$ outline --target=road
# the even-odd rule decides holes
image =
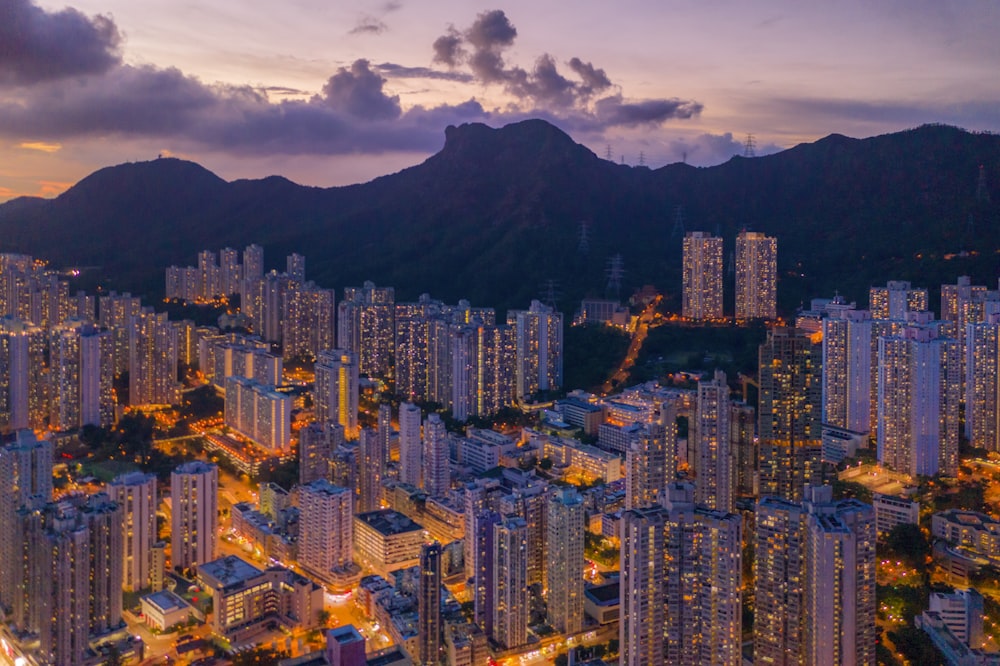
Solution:
[[[638,318],[638,322],[627,352],[618,368],[601,388],[604,395],[610,392],[617,386],[626,381],[648,334],[648,330],[655,319],[657,307],[663,298],[658,294],[644,309]]]

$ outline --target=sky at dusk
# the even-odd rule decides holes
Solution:
[[[327,186],[360,182],[418,163],[443,146],[445,126],[479,121],[496,127],[529,117],[547,118],[598,154],[656,167],[684,159],[695,165],[715,165],[742,151],[747,134],[753,133],[759,155],[834,133],[865,137],[938,121],[974,130],[1000,131],[1000,4],[991,0],[896,0],[835,3],[641,0],[556,2],[547,0],[332,2],[328,0],[75,0],[0,0],[0,202],[22,194],[53,196],[99,167],[166,154],[195,160],[227,179],[283,175],[302,184]]]

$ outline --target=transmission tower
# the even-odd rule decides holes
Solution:
[[[589,231],[589,221],[580,221],[578,251],[581,254],[589,254],[589,249],[590,236]]]
[[[639,166],[645,166],[645,156],[643,151],[640,152],[639,161]]]
[[[560,295],[559,286],[559,282],[553,279],[548,279],[542,286],[541,298],[543,303],[553,308],[556,308],[556,303]]]
[[[980,165],[979,170],[977,186],[977,192],[976,196],[977,202],[984,203],[990,203],[990,196],[988,188],[985,167],[984,165]]]
[[[756,146],[753,134],[748,134],[745,142],[744,149],[744,158],[751,158],[755,157],[755,148]]]
[[[608,295],[613,294],[616,299],[620,299],[621,282],[625,272],[623,265],[623,260],[621,254],[616,254],[609,259],[607,268],[605,272],[608,279],[607,288]]]
[[[686,164],[687,162],[688,153],[686,150],[682,151],[682,163]]]
[[[683,238],[686,232],[685,231],[683,215],[683,208],[681,205],[677,205],[675,209],[674,225],[671,234],[671,238]]]
[[[610,143],[606,145],[605,159],[611,163],[613,160],[613,155],[611,145]]]

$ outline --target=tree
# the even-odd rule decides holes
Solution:
[[[116,645],[111,645],[107,655],[102,663],[102,666],[123,666],[124,662]]]
[[[318,619],[320,626],[324,627],[328,626],[331,616],[330,611],[324,608],[318,614]]]
[[[885,542],[887,551],[910,565],[919,571],[923,571],[926,567],[926,558],[930,555],[931,546],[918,524],[898,524],[887,536]]]
[[[232,666],[273,666],[280,661],[289,657],[288,653],[264,647],[257,647],[256,649],[241,653],[233,657],[231,662]]]

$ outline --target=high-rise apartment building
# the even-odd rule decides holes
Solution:
[[[421,429],[421,409],[413,403],[404,402],[400,404],[398,413],[399,433],[400,480],[415,487],[422,487],[422,469],[423,465]]]
[[[225,421],[226,425],[263,448],[270,450],[283,450],[291,447],[291,416],[292,400],[290,396],[276,391],[273,386],[265,386],[241,377],[231,376],[226,381],[225,412]]]
[[[582,575],[584,560],[585,511],[582,497],[572,488],[562,488],[551,494],[547,501],[546,596],[549,624],[559,633],[569,634],[579,632],[583,627],[583,611],[584,583]]]
[[[767,338],[759,350],[759,375],[760,387],[759,410],[759,494],[801,500],[804,487],[818,484],[821,473],[821,362],[819,346],[804,331],[788,328],[775,328],[768,331]]]
[[[192,461],[180,465],[171,473],[171,539],[172,565],[183,569],[214,560],[216,555],[218,490],[218,469],[215,465],[199,461]]]
[[[332,349],[335,345],[334,328],[335,298],[333,290],[319,288],[313,283],[290,282],[285,295],[285,310],[282,326],[283,357],[290,360],[299,357],[314,357],[322,350]]]
[[[423,487],[429,496],[439,498],[446,496],[450,485],[449,448],[445,424],[438,414],[429,414],[424,422],[423,433]]]
[[[367,281],[360,287],[349,287],[344,289],[344,300],[338,305],[337,330],[337,344],[339,348],[358,354],[360,372],[371,377],[392,378],[395,330],[395,296],[393,287],[376,287],[374,283]]]
[[[873,418],[871,397],[872,387],[873,354],[873,332],[871,315],[868,311],[845,310],[836,311],[822,322],[822,416],[823,424],[862,433],[870,432]]]
[[[299,482],[301,486],[318,479],[329,479],[331,471],[330,467],[334,452],[343,441],[343,429],[339,424],[314,422],[299,430],[298,454],[299,458]]]
[[[731,438],[731,404],[726,376],[723,371],[716,371],[712,380],[699,382],[694,415],[689,430],[689,438],[693,444],[689,448],[689,459],[695,474],[695,500],[699,505],[728,512],[734,509],[736,478],[736,463]]]
[[[383,440],[378,431],[370,428],[362,428],[360,433],[358,451],[358,482],[359,492],[357,512],[362,513],[376,511],[382,508],[382,482],[385,477],[385,470],[388,459],[388,452],[384,446]]]
[[[623,515],[621,555],[621,613],[620,630],[621,664],[629,666],[652,664],[728,665],[740,662],[742,561],[741,556],[741,518],[734,514],[698,507],[694,502],[694,488],[690,483],[670,483],[663,505],[625,511]]]
[[[875,664],[876,631],[875,626],[875,518],[873,508],[856,500],[831,501],[832,493],[828,486],[807,489],[804,502],[793,502],[773,497],[763,497],[757,507],[755,543],[755,586],[756,608],[754,632],[755,662],[783,666],[797,666],[801,664]]]
[[[166,404],[178,404],[181,387],[177,377],[178,369],[178,351],[176,335],[165,313],[155,313],[149,308],[143,308],[139,313],[131,317],[128,324],[129,340],[129,405]]]
[[[973,285],[969,276],[960,276],[955,285],[941,285],[941,320],[949,322],[942,331],[949,337],[955,338],[959,343],[961,370],[960,369],[961,396],[962,401],[967,404],[972,396],[965,384],[968,353],[967,334],[968,325],[986,321],[988,314],[1000,313],[1000,291],[991,291],[984,285]],[[971,421],[966,418],[964,435],[971,437]]]
[[[988,314],[983,322],[966,324],[966,383],[965,416],[966,430],[971,446],[1000,452],[1000,314]]]
[[[759,232],[741,231],[736,238],[736,262],[735,315],[738,320],[757,319],[768,319],[772,320],[776,318],[776,294],[777,272],[776,266],[777,248],[776,239]]]
[[[420,577],[418,595],[418,663],[422,666],[439,666],[441,658],[442,631],[443,627],[441,613],[442,557],[443,551],[439,542],[422,545],[420,556]]]
[[[113,341],[113,363],[115,376],[128,371],[130,366],[130,350],[131,324],[132,318],[138,316],[142,308],[140,297],[134,297],[129,293],[119,294],[113,291],[99,298],[99,326],[112,331]]]
[[[551,307],[533,300],[528,310],[509,310],[507,317],[508,325],[514,329],[515,368],[515,394],[518,399],[530,396],[538,391],[554,390],[560,388],[563,382],[563,315]]]
[[[492,639],[505,648],[518,647],[527,644],[527,631],[530,609],[528,601],[527,567],[528,563],[528,525],[522,517],[511,517],[493,525],[492,578],[493,596],[492,617]]]
[[[931,320],[930,312],[909,313],[907,326],[896,335],[878,338],[878,419],[877,448],[879,462],[893,470],[913,475],[956,474],[958,466],[959,407],[960,393],[960,354],[958,341],[940,336],[941,324]]]
[[[29,323],[10,316],[4,316],[0,321],[0,431],[9,432],[27,428],[43,430],[49,421],[48,400],[48,365],[46,359],[47,343],[45,331]]]
[[[50,378],[49,387],[50,427],[57,430],[75,429],[84,425],[110,426],[113,420],[114,410],[113,370],[112,365],[113,343],[110,332],[102,331],[93,325],[77,319],[67,319],[64,323],[50,329]]]
[[[758,458],[756,428],[756,410],[751,406],[741,402],[732,402],[730,418],[730,445],[733,452],[735,472],[735,485],[737,497],[748,497],[756,494]]]
[[[672,423],[665,425],[655,422],[641,426],[630,440],[626,454],[626,508],[641,508],[663,502],[663,493],[668,483],[672,482],[676,474],[676,426]]]
[[[107,492],[111,499],[121,507],[121,518],[122,546],[117,558],[121,561],[123,573],[121,585],[125,591],[137,591],[148,587],[150,583],[152,547],[158,541],[156,511],[158,507],[156,479],[156,475],[133,472],[118,476],[108,485]]]
[[[919,312],[928,310],[928,293],[926,289],[912,287],[911,283],[906,281],[889,281],[886,287],[871,287],[869,293],[869,309],[873,320],[905,320],[907,312]]]
[[[300,487],[300,531],[298,561],[305,569],[323,579],[329,578],[330,572],[341,571],[352,566],[354,494],[352,490],[335,485],[324,479],[319,479]]]
[[[318,355],[315,367],[315,377],[314,400],[316,421],[339,423],[344,429],[345,437],[350,440],[356,439],[358,435],[359,371],[357,354],[341,349],[321,351]]]
[[[687,233],[683,240],[682,257],[682,317],[698,320],[721,319],[723,315],[723,239],[706,232],[695,231]]]
[[[52,498],[52,471],[54,455],[52,443],[45,439],[39,441],[31,430],[25,429],[17,432],[15,441],[0,448],[0,485],[4,490],[0,495],[0,604],[9,607],[14,605],[13,594],[18,584],[19,568],[15,563],[20,561],[18,554],[22,546],[16,531],[17,513],[20,508],[31,501],[38,505],[47,502]]]

